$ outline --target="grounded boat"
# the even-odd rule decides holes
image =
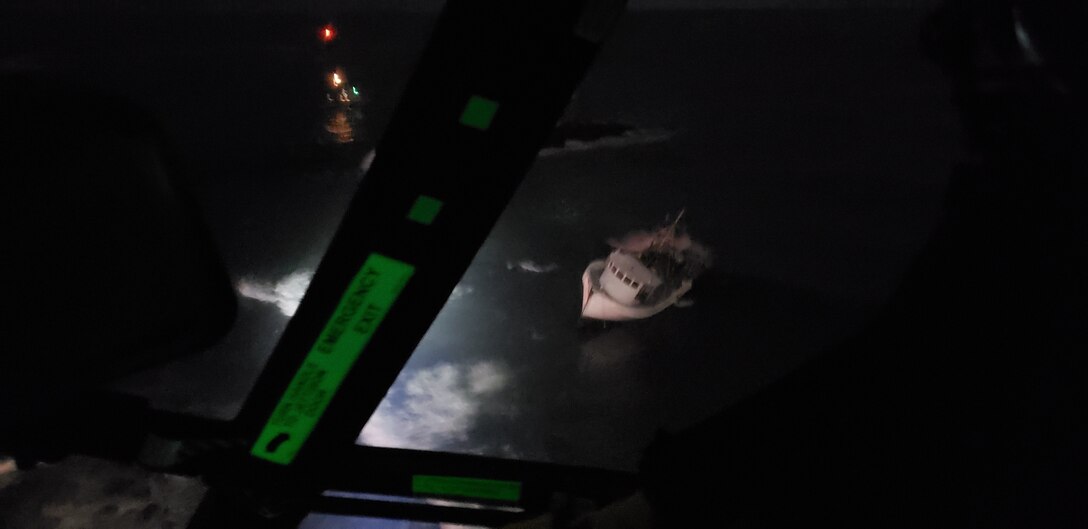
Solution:
[[[678,223],[683,213],[672,223],[653,232],[643,232],[630,235],[623,241],[610,241],[614,249],[607,258],[590,262],[583,274],[582,317],[597,320],[620,321],[648,318],[677,303],[691,288],[694,280],[709,264],[709,251],[685,234],[678,232]]]

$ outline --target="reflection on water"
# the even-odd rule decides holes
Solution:
[[[639,128],[631,125],[603,122],[587,122],[567,121],[558,124],[552,136],[540,151],[540,156],[550,156],[598,150],[615,149],[663,143],[673,138],[675,132],[670,130]]]
[[[468,365],[443,362],[428,368],[402,373],[407,378],[395,384],[360,434],[359,442],[373,446],[420,449],[424,450],[448,447],[452,443],[469,441],[468,435],[483,410],[485,403],[498,401],[496,396],[508,386],[510,378],[506,367],[491,361],[482,361]]]
[[[553,272],[559,269],[559,265],[553,262],[542,263],[529,259],[525,259],[517,261],[507,261],[506,265],[508,270],[517,270],[521,272],[540,274],[544,274]]]
[[[350,108],[335,108],[327,119],[325,125],[325,129],[331,139],[338,143],[343,144],[352,143],[355,139],[355,130]]]
[[[595,336],[588,337],[580,344],[579,371],[583,373],[599,373],[617,369],[631,362],[633,358],[645,349],[644,341],[629,327],[619,326],[602,331]]]
[[[312,513],[306,517],[300,525],[298,529],[486,529],[482,527],[445,523],[437,523],[362,517],[355,517],[339,515]]]
[[[343,68],[337,67],[328,74],[328,85],[325,94],[325,103],[324,128],[328,138],[338,144],[348,144],[357,140],[359,125],[362,119],[362,107],[364,100],[358,87],[351,84]]]
[[[275,304],[283,314],[289,317],[294,315],[309,285],[314,272],[309,269],[302,269],[289,274],[273,284],[247,279],[243,279],[237,282],[236,289],[239,295],[267,303]]]

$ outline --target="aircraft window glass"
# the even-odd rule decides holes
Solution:
[[[634,470],[657,430],[682,428],[763,387],[851,333],[883,303],[936,222],[958,133],[944,78],[912,49],[921,13],[910,10],[677,10],[664,18],[633,3],[498,222],[358,439],[361,444],[466,453]],[[126,379],[118,387],[146,398],[157,408],[218,418],[234,418],[309,286],[433,28],[436,14],[361,9],[336,21],[336,40],[325,47],[309,18],[245,14],[226,31],[222,17],[196,14],[185,24],[149,13],[109,19],[110,39],[89,38],[102,33],[102,18],[71,15],[59,26],[54,13],[0,17],[0,65],[55,66],[83,81],[153,110],[187,169],[184,176],[230,271],[240,305],[233,330],[206,353]],[[651,261],[645,243],[682,214],[678,230],[710,251],[709,263],[676,298],[686,276],[634,282],[608,257],[619,251]],[[583,318],[583,299],[607,302],[599,288],[602,271],[647,288],[629,323]],[[600,313],[618,320],[631,307],[609,306]],[[63,134],[65,123],[49,123],[50,130]],[[790,34],[790,39],[765,39],[766,34]]]

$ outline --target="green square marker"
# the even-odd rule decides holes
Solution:
[[[409,212],[407,217],[411,220],[426,225],[431,225],[439,213],[443,205],[443,202],[430,196],[420,195],[416,199]]]
[[[487,130],[489,129],[499,106],[498,102],[479,96],[475,95],[470,97],[460,117],[460,123],[465,126],[482,130]]]

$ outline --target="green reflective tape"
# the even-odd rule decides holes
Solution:
[[[414,475],[412,481],[412,489],[414,494],[427,495],[453,496],[477,499],[497,500],[515,502],[521,498],[521,482],[445,476]]]
[[[251,450],[251,455],[273,462],[286,465],[292,462],[315,427],[341,384],[414,272],[414,266],[377,254],[371,254],[352,281],[323,330],[289,385]]]
[[[408,218],[413,221],[426,225],[431,225],[439,213],[443,205],[442,201],[432,197],[424,195],[419,195],[413,204],[408,214]]]
[[[475,95],[470,97],[463,110],[460,120],[461,124],[469,127],[481,130],[488,130],[498,109],[499,103],[495,101],[479,96]]]

